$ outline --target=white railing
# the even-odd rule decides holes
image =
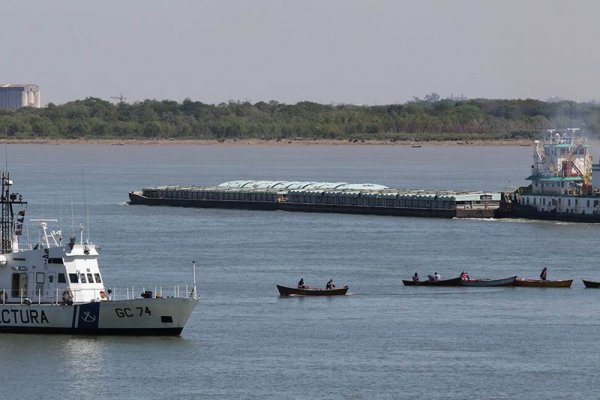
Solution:
[[[155,286],[152,288],[141,287],[141,289],[134,286],[125,288],[89,289],[81,289],[57,288],[52,292],[39,289],[30,294],[24,289],[0,289],[0,304],[20,304],[24,305],[39,304],[47,304],[60,305],[78,303],[84,303],[100,301],[107,301],[128,300],[144,298],[185,298],[198,296],[194,292],[194,286],[186,285],[178,285],[166,288]]]

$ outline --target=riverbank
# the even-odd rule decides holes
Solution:
[[[159,146],[172,145],[216,145],[220,146],[235,145],[270,145],[277,146],[298,145],[302,146],[319,145],[330,145],[334,146],[345,145],[375,145],[408,146],[416,148],[430,146],[530,146],[533,141],[524,139],[514,140],[467,140],[445,141],[401,141],[367,140],[339,140],[317,139],[313,140],[307,139],[290,139],[272,140],[250,139],[210,140],[182,139],[157,139],[153,140],[141,139],[25,139],[21,140],[12,140],[4,141],[10,144],[39,144],[58,145],[83,144],[128,145],[155,145]]]

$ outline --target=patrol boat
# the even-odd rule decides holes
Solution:
[[[113,290],[106,288],[98,263],[99,247],[84,239],[84,229],[82,225],[79,238],[71,237],[67,244],[63,244],[61,231],[50,231],[47,224],[57,220],[31,220],[39,223],[40,231],[38,244],[21,247],[19,241],[22,235],[26,203],[20,194],[11,192],[12,182],[7,171],[1,174],[1,206],[0,225],[1,229],[0,258],[0,332],[27,333],[51,333],[108,335],[176,335],[180,333],[198,301],[195,280],[195,264],[193,271],[194,284],[183,292],[177,287],[171,288],[168,295],[160,290],[143,290],[140,296],[132,288]]]

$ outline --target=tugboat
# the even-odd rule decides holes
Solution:
[[[519,188],[515,193],[503,193],[501,202],[495,216],[499,218],[518,218],[583,222],[600,222],[600,190],[592,185],[592,173],[595,168],[592,163],[592,155],[586,140],[577,128],[570,128],[563,131],[551,129],[546,132],[542,141],[536,139],[531,170],[531,175],[526,179],[532,182],[529,186]]]
[[[7,171],[1,174],[0,257],[0,332],[23,333],[50,333],[107,335],[179,335],[198,301],[195,280],[195,264],[193,269],[194,282],[190,290],[183,293],[177,288],[173,288],[173,296],[164,295],[159,291],[143,290],[141,296],[136,296],[133,288],[119,291],[108,289],[105,285],[98,263],[99,247],[84,238],[84,226],[78,239],[72,236],[67,244],[63,244],[61,231],[50,231],[47,224],[57,220],[29,220],[39,222],[40,228],[39,243],[20,247],[19,239],[22,235],[26,202],[22,200],[22,195],[11,192],[12,182]]]

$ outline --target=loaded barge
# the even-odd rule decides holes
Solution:
[[[434,191],[423,190],[395,189],[375,184],[359,184],[318,182],[263,181],[239,180],[227,182],[214,186],[167,186],[146,188],[129,193],[130,204],[156,205],[188,207],[273,210],[386,215],[447,218],[492,218],[499,206],[501,197],[501,193],[481,192]]]

